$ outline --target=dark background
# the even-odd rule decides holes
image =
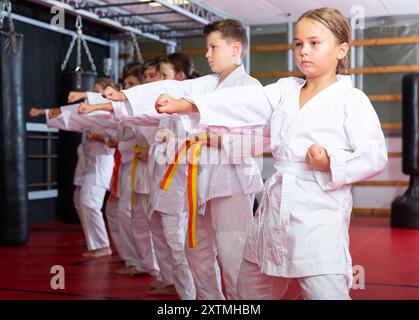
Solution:
[[[31,107],[51,108],[59,106],[60,96],[59,98],[61,65],[73,37],[14,20],[16,31],[24,35],[24,101],[27,122],[34,122],[45,123],[45,119],[41,117],[37,118],[29,118],[28,114]],[[36,222],[53,220],[57,219],[57,198],[52,199],[34,200],[28,201],[30,222]],[[49,23],[54,15],[50,13],[50,8],[27,1],[12,0],[12,13],[28,17],[42,22]],[[45,182],[46,172],[46,160],[31,159],[26,161],[27,165],[27,183]],[[95,37],[107,40],[117,31],[83,19],[83,33]],[[99,76],[103,76],[103,59],[110,56],[109,47],[86,41],[96,65]],[[46,141],[27,139],[26,144],[27,154],[46,154]],[[65,17],[65,28],[69,30],[75,30],[76,17],[66,12]],[[57,181],[57,164],[60,159],[52,159],[52,181]],[[76,45],[66,68],[74,69],[76,65]],[[91,70],[85,51],[82,47],[82,66],[84,70]],[[56,148],[57,140],[52,141],[52,153],[56,155]],[[39,188],[29,188],[28,191],[43,190]]]

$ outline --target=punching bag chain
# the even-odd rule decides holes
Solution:
[[[2,28],[4,19],[7,15],[9,17],[9,21],[11,21],[11,4],[10,0],[0,0],[1,5],[0,6],[0,25]]]
[[[3,23],[3,20],[5,16],[10,16],[11,10],[11,4],[10,0],[1,0],[0,3],[1,3],[0,8],[0,24],[2,27]]]
[[[134,33],[130,33],[130,35],[132,42],[132,61],[135,62],[143,63],[144,62],[143,59],[138,42],[136,35]]]
[[[77,16],[76,22],[75,27],[76,25],[76,33],[73,38],[67,51],[63,62],[61,67],[62,72],[66,68],[67,64],[76,42],[77,40],[77,51],[76,56],[77,62],[76,71],[82,70],[81,65],[81,45],[83,45],[87,56],[91,66],[92,71],[96,74],[96,66],[94,62],[87,44],[83,36],[82,29],[82,21],[81,16]]]
[[[5,17],[7,16],[9,25],[7,29],[11,38],[11,42],[13,53],[16,54],[18,50],[17,48],[16,35],[15,29],[11,15],[11,10],[12,6],[10,0],[0,0],[1,5],[0,6],[0,29],[5,29],[3,23]]]

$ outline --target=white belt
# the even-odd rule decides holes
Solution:
[[[274,162],[274,167],[276,170],[275,176],[292,175],[299,178],[299,179],[311,181],[316,181],[314,171],[310,165],[304,162],[299,162],[279,161]]]
[[[266,197],[264,200],[262,212],[259,215],[268,214],[270,213],[265,210],[269,210],[270,206],[270,201],[275,201],[274,199],[270,199],[270,195],[272,190],[277,183],[281,183],[282,188],[281,191],[281,202],[279,212],[281,224],[289,224],[292,210],[293,198],[296,194],[295,189],[297,178],[302,180],[311,181],[315,181],[315,177],[313,169],[308,164],[299,162],[276,161],[274,164],[276,171],[274,175],[267,182],[265,189]]]

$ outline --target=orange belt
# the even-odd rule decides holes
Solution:
[[[119,176],[119,172],[121,161],[121,155],[118,149],[116,148],[114,155],[114,164],[112,178],[112,182],[109,199],[109,202],[112,202],[115,198],[117,193],[118,187]]]
[[[189,214],[188,221],[188,243],[190,248],[194,248],[196,245],[196,226],[197,202],[197,189],[198,163],[200,151],[202,144],[207,143],[207,134],[201,134],[195,137],[195,140],[187,140],[184,142],[176,153],[173,161],[170,165],[159,187],[164,190],[168,190],[173,179],[173,177],[178,167],[179,161],[185,157],[189,150],[187,187],[188,201],[188,210]]]
[[[134,150],[134,155],[132,163],[131,174],[131,189],[132,187],[131,202],[132,206],[134,206],[135,192],[134,188],[135,184],[136,168],[137,170],[138,160],[139,160],[137,157],[138,154],[143,152],[147,152],[148,154],[148,148],[143,146],[135,145]]]

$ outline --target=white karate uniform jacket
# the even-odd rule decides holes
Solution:
[[[84,116],[80,116],[77,112],[79,104],[74,104],[61,107],[61,114],[57,117],[49,120],[48,111],[46,113],[48,126],[57,128],[69,131],[82,132],[82,142],[77,149],[78,159],[73,182],[75,186],[80,186],[88,180],[95,185],[109,189],[114,161],[113,155],[115,151],[108,147],[103,143],[87,139],[85,134],[87,130],[97,133],[106,137],[116,137],[116,131],[114,125],[109,122],[110,115],[105,112],[97,112]],[[108,101],[102,98],[100,94],[96,93],[88,93],[87,102],[91,104],[103,103]]]
[[[299,102],[300,91],[306,81],[295,77],[285,78],[263,88],[256,86],[238,87],[217,91],[207,95],[187,97],[199,108],[199,128],[216,127],[262,127],[270,134],[275,172],[265,183],[263,197],[246,244],[244,258],[259,265],[263,273],[274,276],[289,277],[301,277],[324,274],[345,274],[351,282],[352,270],[348,232],[352,206],[351,183],[366,179],[379,174],[385,166],[387,159],[386,147],[379,120],[367,96],[361,91],[352,87],[350,76],[338,76],[338,81],[317,94],[300,109]],[[315,142],[326,149],[330,157],[330,172],[315,171],[305,163],[306,150]]]
[[[199,132],[188,133],[182,128],[190,122],[188,117],[157,115],[154,107],[157,97],[164,92],[178,98],[193,94],[201,94],[228,87],[244,85],[261,85],[258,81],[247,74],[243,66],[239,66],[219,85],[219,75],[211,75],[191,80],[180,81],[168,80],[139,86],[123,91],[127,97],[129,103],[114,103],[115,114],[121,118],[122,123],[130,124],[155,125],[157,119],[161,119],[158,127],[170,129],[177,140],[178,145],[184,142],[186,138],[191,139]],[[252,158],[247,159],[247,163],[235,164],[220,164],[215,161],[220,158],[220,150],[203,145],[200,152],[198,178],[198,212],[204,215],[206,202],[213,198],[230,196],[236,194],[252,194],[262,190],[263,184],[258,166]],[[150,199],[151,209],[170,214],[177,214],[185,210],[185,199],[187,183],[187,164],[179,165],[169,190],[163,191],[158,187],[168,167],[167,163],[163,165],[157,161],[154,168],[154,181]],[[169,150],[166,146],[157,140],[151,150],[151,155],[156,159],[162,159],[162,155]],[[228,147],[232,141],[227,136],[222,145]],[[173,159],[175,154],[168,152],[167,159],[170,163]]]
[[[118,149],[121,155],[121,164],[132,164],[134,153],[134,148],[136,144],[149,148],[151,142],[153,142],[156,129],[151,126],[144,127],[136,126],[123,126],[119,118],[115,117],[115,114],[107,111],[96,111],[85,115],[81,115],[76,112],[76,105],[69,108],[64,107],[64,111],[63,115],[67,122],[73,122],[80,125],[80,129],[89,127],[92,132],[118,140]],[[135,177],[134,191],[143,194],[148,194],[150,189],[150,184],[151,178],[148,173],[147,164],[138,160]],[[119,176],[117,195],[119,196],[121,187],[128,191],[132,190],[131,171],[125,174],[125,179],[120,173]],[[87,96],[87,102],[90,104],[109,103],[110,101],[102,97],[100,93],[86,92]],[[107,149],[116,150],[109,147],[102,143]],[[76,126],[73,123],[73,128]]]
[[[126,126],[120,123],[117,131],[118,149],[121,154],[121,164],[130,165],[128,179],[122,179],[121,173],[119,176],[119,185],[126,190],[132,191],[132,185],[131,172],[134,155],[134,149],[135,145],[139,145],[141,147],[150,148],[150,146],[154,141],[155,133],[158,127],[148,126]],[[149,194],[152,177],[148,169],[148,162],[143,162],[138,159],[137,163],[134,184],[134,192],[141,194]],[[121,189],[118,187],[118,196]]]

